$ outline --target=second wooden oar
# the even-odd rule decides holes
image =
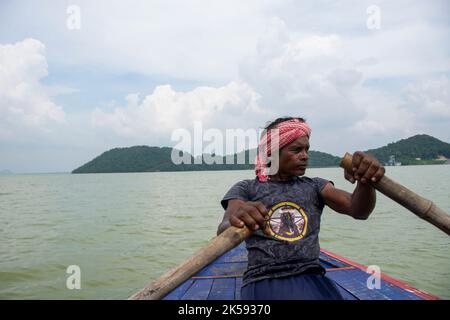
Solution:
[[[211,240],[208,244],[182,263],[173,269],[171,269],[154,282],[148,285],[128,299],[135,300],[157,300],[161,299],[182,283],[201,270],[220,256],[238,245],[246,238],[252,234],[252,231],[246,227],[240,228],[232,226]]]
[[[421,218],[427,221],[443,231],[448,235],[450,235],[450,216],[431,201],[420,196],[407,188],[396,182],[384,175],[379,181],[376,182],[368,181],[374,188],[406,208]],[[352,155],[347,152],[341,162],[340,166],[346,170],[352,173]]]

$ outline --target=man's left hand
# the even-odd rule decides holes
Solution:
[[[355,181],[359,181],[364,184],[370,181],[376,182],[380,180],[382,176],[386,173],[384,168],[375,157],[372,156],[360,151],[358,151],[353,154],[352,165],[352,172],[345,171],[345,178],[352,183],[355,183]]]

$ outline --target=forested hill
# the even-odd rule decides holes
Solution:
[[[450,157],[450,144],[442,141],[431,136],[423,134],[421,134],[389,144],[386,146],[380,148],[367,150],[366,152],[373,155],[382,162],[385,163],[389,162],[391,156],[394,156],[396,162],[401,162],[402,165],[427,164],[432,164],[445,163]]]
[[[177,165],[173,163],[171,158],[172,148],[165,147],[134,146],[125,148],[115,148],[105,152],[99,156],[78,168],[71,173],[102,173],[125,172],[143,172],[166,171],[186,171],[221,170],[242,170],[254,168],[254,160],[255,150],[247,150],[241,153],[226,157],[220,157],[222,164],[206,164],[204,158],[200,160],[187,153],[183,155],[182,151],[174,150],[189,160],[182,164]],[[340,158],[326,153],[314,151],[310,151],[309,167],[327,167],[338,166]],[[240,159],[245,159],[242,164],[238,164]],[[208,157],[217,157],[213,154]],[[195,164],[200,161],[202,164]]]
[[[125,148],[117,148],[107,151],[73,171],[72,173],[98,173],[131,172],[178,171],[228,170],[236,170],[253,169],[255,150],[249,150],[227,157],[220,157],[223,164],[208,164],[201,158],[196,160],[192,155],[175,150],[188,159],[187,163],[177,165],[172,162],[171,156],[173,148],[167,147],[134,146]],[[450,157],[450,144],[441,141],[428,135],[418,135],[395,142],[383,147],[366,151],[379,159],[383,164],[387,164],[392,157],[403,165],[416,164],[437,164],[446,163]],[[316,151],[310,151],[309,167],[335,167],[339,165],[340,158],[327,153]],[[245,157],[244,164],[238,164],[241,157]]]

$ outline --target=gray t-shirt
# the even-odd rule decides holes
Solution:
[[[256,178],[252,180],[244,180],[237,183],[227,192],[221,202],[224,209],[228,207],[228,200],[239,199],[246,201],[261,201],[269,211],[269,229],[272,236],[268,236],[260,230],[254,232],[252,236],[246,239],[246,245],[248,252],[248,268],[244,274],[243,285],[263,279],[289,276],[305,272],[314,269],[320,272],[326,271],[319,264],[320,249],[318,236],[320,228],[320,219],[324,206],[324,202],[320,194],[321,191],[329,181],[321,178],[302,177],[296,177],[289,181],[285,182],[270,181],[262,183]]]

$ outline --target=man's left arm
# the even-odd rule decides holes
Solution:
[[[336,188],[329,182],[322,190],[321,194],[326,204],[332,209],[340,213],[349,215],[356,219],[367,219],[375,207],[376,201],[376,194],[375,189],[367,182],[370,181],[376,182],[384,175],[385,171],[384,167],[374,157],[361,152],[355,152],[353,156],[352,165],[353,168],[352,172],[345,171],[345,178],[352,183],[357,182],[357,186],[352,194],[340,189]]]

